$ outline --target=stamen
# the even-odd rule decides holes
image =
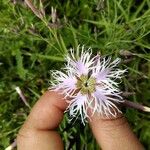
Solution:
[[[88,77],[88,75],[81,75],[78,80],[76,85],[77,89],[82,89],[80,90],[81,94],[83,94],[84,95],[89,93],[87,92],[91,93],[95,91],[96,81],[96,79],[92,77]]]

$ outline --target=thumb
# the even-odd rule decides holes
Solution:
[[[101,147],[104,150],[142,150],[144,149],[140,142],[139,142],[137,138],[132,131],[127,121],[124,116],[119,116],[118,118],[112,119],[101,119],[99,116],[95,115],[92,118],[91,122],[90,120],[90,126],[95,137],[98,143]]]

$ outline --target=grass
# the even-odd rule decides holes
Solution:
[[[124,77],[120,88],[124,91],[132,92],[136,93],[126,98],[132,101],[137,102],[150,106],[150,52],[150,0],[145,0],[141,1],[137,0],[106,0],[108,1],[98,0],[70,1],[68,0],[64,1],[52,0],[34,1],[34,5],[37,9],[30,8],[20,0],[0,0],[0,55],[0,140],[0,149],[5,149],[16,137],[17,133],[30,111],[30,110],[20,99],[15,89],[18,85],[24,93],[29,104],[32,107],[40,96],[49,86],[49,81],[51,78],[49,71],[53,69],[59,69],[63,64],[65,55],[68,51],[69,48],[78,46],[78,44],[83,44],[87,47],[91,47],[95,53],[99,52],[103,55],[110,55],[115,58],[120,56],[122,59],[122,63],[120,67],[128,69],[128,74]],[[98,146],[93,138],[88,125],[84,126],[77,120],[73,125],[67,122],[67,113],[59,129],[66,145],[65,149],[97,150]],[[149,114],[130,109],[125,109],[124,107],[123,111],[129,122],[133,130],[147,150],[150,150],[149,138],[150,140],[150,118]],[[57,15],[51,15],[52,8],[57,10]]]

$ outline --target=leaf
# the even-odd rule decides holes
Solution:
[[[27,71],[24,69],[23,62],[23,58],[20,50],[19,49],[15,49],[16,58],[17,68],[17,73],[21,79],[25,80]]]

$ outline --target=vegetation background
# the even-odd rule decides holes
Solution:
[[[110,55],[115,58],[120,56],[122,60],[120,67],[129,69],[127,75],[124,77],[120,87],[124,93],[125,98],[137,102],[150,106],[150,33],[150,0],[71,0],[50,0],[33,0],[31,4],[29,0],[0,0],[0,150],[3,150],[11,144],[16,137],[18,131],[29,113],[31,108],[42,94],[49,86],[49,80],[51,80],[50,70],[55,69],[60,69],[64,62],[64,56],[68,53],[68,49],[72,47],[76,48],[80,44],[86,47],[91,47],[95,53],[99,52],[103,55]],[[68,123],[66,114],[64,119],[58,130],[60,131],[64,141],[66,150],[72,149],[75,150],[97,150],[98,146],[94,140],[88,125],[84,126],[78,120],[74,123]],[[141,112],[131,109],[124,108],[123,111],[129,122],[133,130],[147,150],[150,150],[150,114]],[[27,102],[23,102],[15,89],[16,87],[20,88],[24,94]]]

